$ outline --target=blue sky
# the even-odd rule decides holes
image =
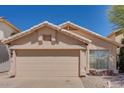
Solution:
[[[57,25],[62,23],[66,21],[71,21],[79,25],[87,28],[91,30],[104,36],[108,35],[112,30],[112,26],[108,20],[107,11],[111,6],[102,6],[98,5],[96,6],[92,5],[86,6],[88,5],[74,6],[45,6],[41,5],[43,6],[0,6],[0,16],[6,17],[5,18],[16,26],[23,31],[31,27],[32,26],[37,24],[46,20],[51,22]]]

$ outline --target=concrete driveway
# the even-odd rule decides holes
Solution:
[[[45,77],[41,78],[0,78],[0,87],[7,88],[82,88],[83,86],[81,79],[78,77]]]

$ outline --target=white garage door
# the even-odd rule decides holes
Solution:
[[[52,76],[78,76],[79,72],[78,68],[79,62],[79,51],[75,50],[18,50],[17,52],[16,50],[17,56],[16,61],[17,59],[16,70],[16,75],[20,77],[35,77]]]

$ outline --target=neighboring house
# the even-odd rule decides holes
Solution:
[[[13,25],[5,19],[1,17],[0,18],[0,72],[8,71],[9,69],[9,56],[7,46],[3,45],[1,42],[2,40],[11,36],[15,34],[20,32],[20,30],[18,29]]]
[[[122,43],[122,41],[124,38],[124,30],[120,29],[118,30],[117,30],[108,35],[107,37],[119,43]],[[120,49],[118,47],[117,52],[118,56],[119,54]]]
[[[107,37],[119,43],[121,43],[122,39],[124,39],[124,30],[120,29],[117,30],[108,35]]]
[[[23,77],[35,77],[39,78],[45,76],[83,76],[87,74],[91,70],[97,70],[95,71],[103,70],[107,70],[105,71],[111,70],[116,73],[117,73],[116,66],[116,49],[122,45],[118,43],[100,35],[93,32],[87,29],[77,25],[71,22],[66,22],[60,25],[55,25],[49,22],[45,21],[45,22],[39,24],[27,30],[12,36],[2,41],[4,44],[8,44],[11,51],[12,63],[11,62],[10,76]]]
[[[16,27],[13,25],[8,21],[2,17],[0,17],[0,40],[6,38],[7,38],[15,34],[20,32],[20,30]]]

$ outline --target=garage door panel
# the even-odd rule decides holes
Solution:
[[[73,71],[77,70],[77,64],[74,65],[74,64],[70,62],[71,63],[66,65],[66,64],[67,63],[63,64],[62,63],[58,65],[59,64],[54,63],[50,65],[51,64],[44,64],[46,63],[43,64],[41,63],[37,65],[35,64],[29,64],[27,63],[23,65],[23,64],[18,65],[20,64],[17,65],[17,70],[25,70],[26,71],[31,70],[29,71],[34,70],[43,70],[41,71],[47,70],[51,70],[49,71],[56,70],[54,71],[58,70],[57,71],[61,70],[66,71],[70,70],[70,71],[74,70]],[[73,65],[72,66],[72,64],[73,64]],[[63,69],[63,67],[64,67],[64,68]]]
[[[53,66],[40,66],[42,67],[38,66],[34,66],[27,68],[27,66],[18,66],[17,69],[19,70],[23,69],[21,70],[27,70],[25,71],[30,70],[43,70],[41,71],[45,70],[49,70],[47,69],[52,70],[58,70],[56,71],[61,70],[77,70],[77,67],[73,66],[71,66],[71,68],[66,66],[65,65],[63,69],[63,66],[57,66],[59,67]]]
[[[47,61],[47,60],[50,61],[51,60],[52,62],[53,58],[56,58],[56,61],[65,60],[66,61],[66,60],[69,60],[70,61],[78,60],[78,58],[77,57],[20,57],[18,58],[19,61],[23,60],[22,61]],[[52,59],[52,60],[51,59]]]
[[[29,73],[31,72],[27,73],[22,73],[18,74],[18,77],[22,78],[29,77],[33,77],[37,78],[35,77],[39,78],[48,76],[49,77],[63,77],[67,76],[65,77],[70,76],[72,77],[72,73],[74,78],[75,77],[77,76],[77,72],[73,73],[71,72],[73,71],[71,71],[66,73],[64,72],[55,72],[57,73],[53,72],[55,73],[46,72],[42,72],[42,74],[38,74],[41,72],[38,72],[34,73],[36,72],[32,73],[34,72]],[[53,74],[54,74],[54,75],[53,76]]]
[[[16,66],[17,72],[17,76],[22,77],[27,77],[31,76],[31,77],[48,76],[78,76],[78,72],[79,56],[79,51],[64,51],[58,50],[60,51],[45,51],[47,52],[43,51],[17,51],[17,59],[16,57],[17,63],[17,68]],[[72,54],[73,52],[74,54],[74,55]],[[53,52],[55,53],[50,53]],[[29,54],[32,53],[34,54]],[[65,53],[65,57],[64,55]]]
[[[65,70],[64,69],[77,69],[77,64],[75,64],[76,66],[70,64],[66,65],[62,65],[64,64],[60,65],[62,64],[55,66],[57,65],[32,65],[34,66],[30,65],[25,65],[17,66],[17,69],[32,69],[32,70],[35,69],[39,69],[37,68],[42,69],[48,69],[49,67],[49,71],[51,69],[57,69],[57,70],[61,69]],[[69,65],[71,66],[68,66]],[[28,67],[29,68],[27,68],[27,67]],[[63,68],[63,67],[64,67],[65,68]]]
[[[52,67],[52,66],[56,67],[60,66],[58,67],[63,67],[64,65],[64,68],[72,66],[70,67],[74,66],[72,67],[77,67],[77,66],[76,62],[70,62],[69,61],[67,66],[66,64],[68,63],[65,62],[59,64],[55,63],[51,63],[51,64],[48,62],[39,63],[35,64],[32,62],[31,61],[29,65],[27,61],[27,63],[23,62],[19,64],[18,63],[17,67],[28,67],[26,66],[31,67],[41,67],[39,68],[43,67],[42,68],[45,66],[46,67]]]
[[[77,62],[76,62],[77,60],[76,61],[67,61],[67,62],[64,61],[61,61],[61,62],[55,61],[53,62],[52,60],[51,62],[47,61],[46,62],[44,61],[44,62],[40,61],[38,63],[37,61],[17,61],[20,62],[19,64],[21,65],[23,65],[23,64],[28,64],[29,65],[29,62],[30,64],[34,64],[34,65],[41,64],[43,65],[43,64],[50,64],[51,63],[51,64],[56,64],[56,62],[57,62],[61,64],[61,62],[63,62],[62,64],[64,65],[65,64],[68,63],[68,64],[75,63],[76,64]],[[37,64],[36,63],[37,63]]]
[[[67,56],[65,57],[69,56],[73,56],[72,57],[79,55],[79,52],[76,50],[59,50],[61,51],[57,50],[42,50],[40,53],[40,50],[20,50],[22,51],[17,51],[17,55],[21,57],[21,56],[24,57],[35,57],[33,56],[39,57],[37,56],[41,57],[42,56],[43,57],[50,56],[65,56],[63,57]],[[70,52],[67,52],[68,51]],[[24,54],[24,52],[25,52],[25,53]],[[42,52],[42,53],[41,54],[41,52]],[[57,55],[56,54],[57,52]]]
[[[57,70],[54,68],[54,69],[50,69],[50,70],[47,69],[39,69],[38,67],[37,69],[23,69],[23,70],[25,70],[26,73],[27,71],[36,72],[35,70],[42,70],[42,71],[54,71],[53,73],[56,71],[58,72],[59,71],[59,72],[66,71],[69,72],[69,71],[72,72],[72,71],[75,71],[75,69],[64,69],[64,70],[60,68],[60,69],[57,69]],[[18,69],[18,70],[22,70],[22,69]],[[41,71],[39,71],[40,73]],[[33,71],[32,70],[33,70]],[[38,72],[38,71],[37,72]],[[43,73],[43,72],[42,73]]]

